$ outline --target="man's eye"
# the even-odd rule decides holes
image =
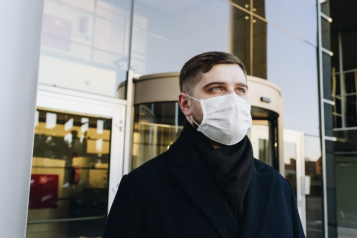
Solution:
[[[221,91],[221,88],[219,87],[216,87],[212,88],[212,91]]]
[[[243,94],[245,93],[245,89],[241,88],[240,88],[236,90],[240,93],[244,93]]]

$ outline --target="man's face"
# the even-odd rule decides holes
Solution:
[[[239,65],[235,64],[219,64],[212,67],[212,68],[209,72],[202,74],[201,79],[196,85],[191,96],[199,100],[202,99],[207,99],[213,97],[221,96],[233,93],[235,93],[240,97],[247,100],[247,92],[248,88],[246,83],[246,77]],[[195,121],[200,124],[203,118],[200,102],[194,100],[190,98],[185,94],[181,93],[179,97],[179,102],[181,109],[186,116],[189,121],[191,121],[190,117],[192,116]]]

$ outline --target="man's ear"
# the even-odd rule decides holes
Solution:
[[[180,93],[179,95],[179,99],[178,103],[184,115],[188,117],[191,116],[192,112],[190,103],[189,102],[189,97],[184,93]]]

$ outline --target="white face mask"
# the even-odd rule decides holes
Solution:
[[[249,131],[252,126],[252,120],[250,112],[251,106],[246,100],[233,93],[227,95],[198,100],[188,95],[191,98],[200,102],[203,114],[203,118],[200,125],[192,119],[199,127],[196,129],[212,140],[225,145],[232,145],[240,142]]]

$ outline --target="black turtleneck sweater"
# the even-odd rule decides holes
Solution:
[[[243,208],[244,197],[248,189],[252,174],[254,161],[252,147],[250,141],[246,135],[242,141],[234,145],[228,146],[222,145],[222,147],[216,149],[212,146],[211,141],[195,128],[187,121],[186,121],[182,132],[189,138],[196,150],[203,160],[209,171],[215,180],[219,188],[222,192],[232,212],[237,220],[238,221],[242,218],[244,207]]]

